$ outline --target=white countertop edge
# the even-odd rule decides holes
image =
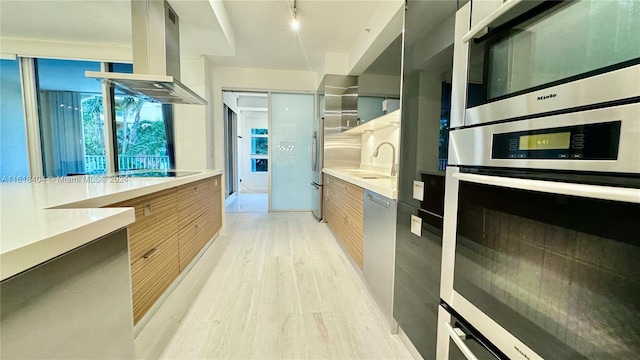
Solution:
[[[112,194],[108,194],[74,202],[66,203],[49,207],[49,209],[62,209],[79,208],[102,207],[136,198],[168,189],[181,186],[190,183],[223,174],[223,170],[218,169],[203,171],[197,174],[175,177],[161,178],[168,180],[160,183],[146,185],[138,188],[126,190]],[[157,178],[148,178],[151,179],[159,179]],[[138,179],[145,179],[143,178],[135,178]]]
[[[356,170],[358,169],[343,169],[323,168],[323,172],[327,174],[348,182],[355,185],[374,192],[380,195],[384,196],[393,200],[397,200],[397,181],[390,179],[365,179],[351,175],[346,171]]]
[[[135,222],[135,212],[133,208],[101,208],[109,205],[216,176],[223,174],[221,169],[214,170],[194,170],[197,174],[178,177],[156,178],[136,178],[141,185],[127,189],[107,189],[112,192],[74,201],[47,204],[44,208],[34,208],[32,212],[43,214],[43,218],[35,217],[38,227],[40,221],[51,221],[55,224],[65,224],[52,231],[46,230],[35,237],[27,239],[17,246],[3,244],[0,238],[0,282],[13,276],[57,257]],[[18,228],[3,229],[2,237],[12,234],[21,234]],[[69,220],[61,219],[70,211],[74,214]],[[104,176],[117,178],[117,174]],[[143,183],[149,179],[151,183]]]
[[[104,212],[104,216],[100,219],[80,225],[57,234],[53,234],[39,240],[0,254],[0,282],[31,268],[46,262],[124,227],[135,221],[135,213],[133,208],[110,208],[108,209],[91,209],[93,217],[98,212]],[[42,210],[59,212],[65,210]]]

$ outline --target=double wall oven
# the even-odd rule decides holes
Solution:
[[[473,19],[474,6],[481,7],[482,0],[467,4],[457,13],[454,67],[464,65],[463,75],[453,79],[453,101],[445,200],[437,359],[631,359],[640,354],[640,282],[636,270],[640,260],[640,64],[640,1],[549,1],[541,2],[508,0],[480,19]]]

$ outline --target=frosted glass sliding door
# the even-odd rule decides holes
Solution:
[[[270,155],[271,193],[271,210],[280,211],[311,211],[312,189],[311,148],[314,108],[314,94],[307,94],[272,93],[271,98]]]

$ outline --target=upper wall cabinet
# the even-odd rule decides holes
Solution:
[[[399,35],[374,61],[358,78],[358,101],[357,105],[358,113],[358,123],[363,124],[371,120],[392,112],[400,108],[400,91],[402,60],[402,35]]]
[[[339,129],[340,132],[348,130],[357,126],[357,106],[358,84],[358,77],[354,76],[336,75],[327,74],[324,77],[317,91],[317,117],[324,119],[324,124],[325,128]]]

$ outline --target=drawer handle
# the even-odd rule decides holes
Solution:
[[[152,249],[143,255],[142,258],[147,259],[149,258],[157,252],[157,247]]]
[[[147,217],[152,215],[152,203],[150,202],[144,205],[144,216]]]
[[[368,197],[369,201],[370,201],[379,205],[386,208],[389,208],[390,204],[390,202],[371,195],[369,193]]]
[[[195,227],[195,231],[198,232],[199,231],[199,227],[196,223]]]
[[[198,187],[196,187],[198,186],[194,187],[194,194],[197,195],[198,193]]]
[[[218,185],[218,181],[216,178],[214,181],[214,186],[217,187]]]

